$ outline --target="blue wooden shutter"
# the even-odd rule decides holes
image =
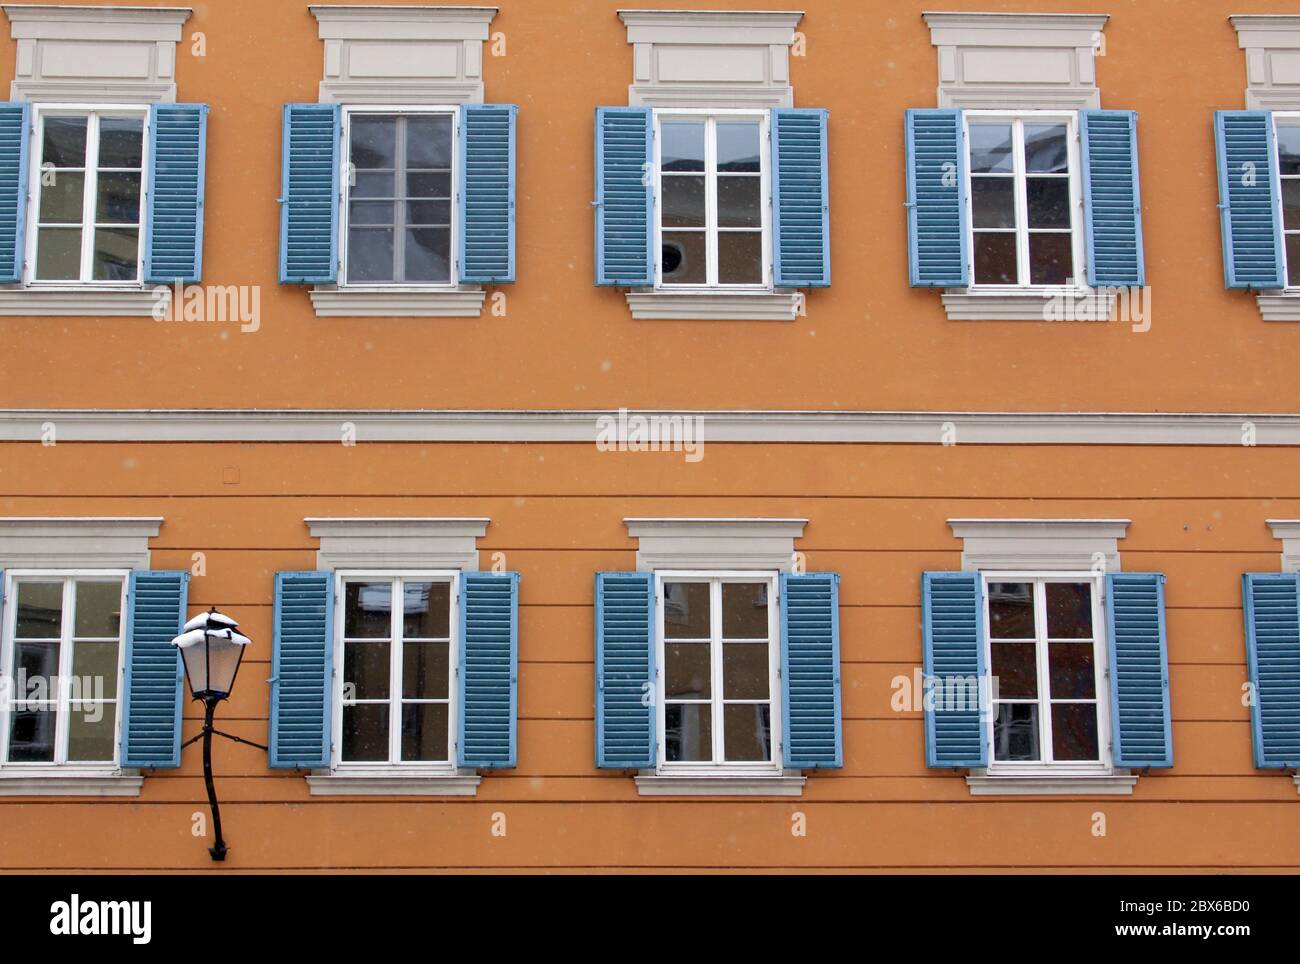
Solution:
[[[29,131],[29,104],[25,102],[0,102],[0,283],[17,283],[22,281],[25,250],[25,225],[27,206]]]
[[[1106,604],[1114,765],[1122,767],[1173,767],[1173,758],[1164,594],[1165,575],[1157,573],[1114,573],[1106,576]]]
[[[598,572],[595,581],[595,717],[596,767],[626,769],[655,767],[657,753],[655,700],[655,592],[652,572]]]
[[[1214,124],[1219,185],[1219,203],[1226,288],[1271,290],[1285,287],[1282,247],[1282,230],[1278,199],[1278,181],[1275,172],[1277,154],[1272,114],[1267,111],[1216,111]]]
[[[946,696],[957,694],[973,697],[977,685],[982,699],[985,670],[983,631],[983,594],[980,574],[976,572],[935,571],[924,573],[922,581],[923,665],[926,697],[938,681]],[[987,713],[969,705],[970,700],[927,698],[924,714],[926,745],[926,766],[933,768],[987,766],[988,744]]]
[[[771,111],[774,283],[775,287],[826,287],[830,285],[830,253],[827,138],[828,111],[822,109],[776,108]]]
[[[459,720],[456,743],[457,766],[468,768],[511,768],[516,764],[518,685],[518,573],[466,572],[460,576],[458,680]]]
[[[269,730],[269,764],[275,768],[324,768],[330,766],[332,693],[334,577],[332,572],[277,572],[275,586]]]
[[[1086,110],[1080,112],[1080,123],[1085,229],[1087,245],[1087,279],[1090,286],[1145,286],[1145,275],[1136,129],[1137,112],[1120,110]]]
[[[595,152],[595,229],[596,285],[647,286],[654,283],[653,220],[653,127],[651,109],[642,107],[601,107],[596,109]]]
[[[281,284],[333,283],[337,279],[338,258],[337,253],[338,235],[341,110],[339,104],[285,104],[283,115],[281,214],[279,278]]]
[[[201,279],[206,136],[208,108],[206,104],[170,104],[150,105],[149,174],[147,206],[144,222],[144,280],[149,284],[196,283]]]
[[[1249,680],[1254,685],[1254,699],[1251,706],[1252,737],[1255,765],[1260,768],[1300,769],[1300,575],[1292,573],[1248,573],[1243,576],[1243,603]]]
[[[909,279],[911,287],[967,287],[970,282],[966,173],[967,157],[962,111],[954,109],[910,109],[905,113],[905,131],[909,244]]]
[[[459,200],[458,229],[459,278],[462,283],[507,283],[515,281],[515,239],[516,105],[466,104],[460,107],[461,132],[458,163]]]
[[[125,676],[122,700],[121,766],[137,768],[173,768],[179,766],[182,704],[183,669],[179,651],[172,643],[186,621],[187,590],[190,574],[183,571],[134,571],[129,575],[126,622]]]
[[[781,660],[784,766],[794,769],[843,767],[838,589],[840,576],[834,573],[783,574],[780,578]]]

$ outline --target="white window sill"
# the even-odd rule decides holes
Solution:
[[[316,286],[311,289],[310,297],[317,317],[480,317],[486,295],[485,288],[476,286],[434,288],[410,286],[374,286],[366,287]]]
[[[384,770],[344,771],[315,771],[306,777],[311,796],[476,796],[481,778],[473,772],[438,771],[421,771],[403,772],[399,767]]]
[[[1257,295],[1257,304],[1264,321],[1281,322],[1291,322],[1300,321],[1300,290],[1266,292]]]
[[[799,291],[751,291],[632,289],[625,295],[634,320],[731,320],[754,321],[794,321],[802,308],[803,296]]]
[[[151,317],[161,298],[165,302],[168,298],[155,294],[155,286],[99,287],[88,285],[46,286],[13,286],[0,287],[0,315],[53,316],[114,316]]]
[[[16,768],[0,770],[0,797],[58,797],[69,796],[92,797],[136,797],[140,795],[143,779],[136,770],[90,770]]]
[[[782,774],[717,774],[695,775],[659,774],[644,773],[634,777],[640,796],[800,796],[807,779],[793,770]]]
[[[1107,795],[1131,795],[1138,778],[1127,771],[1119,770],[1112,773],[1082,774],[990,774],[986,772],[977,772],[965,777],[972,796],[1017,796],[1062,795],[1090,796]]]
[[[942,295],[942,303],[949,320],[1032,321],[1109,321],[1113,314],[1116,300],[1115,292],[1107,289],[1067,288],[967,290],[949,289]]]
[[[1298,773],[1293,775],[1293,781],[1296,787],[1298,792],[1300,792],[1300,773]]]

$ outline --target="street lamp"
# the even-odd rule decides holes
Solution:
[[[245,648],[252,641],[238,632],[238,622],[213,609],[186,622],[181,634],[171,641],[181,652],[187,679],[194,699],[202,701],[205,706],[204,726],[201,732],[182,744],[182,748],[202,738],[205,785],[212,814],[215,843],[208,851],[214,861],[224,861],[227,851],[222,835],[219,810],[212,777],[211,756],[211,742],[214,734],[266,750],[264,746],[214,729],[213,725],[215,709],[218,703],[230,695]]]

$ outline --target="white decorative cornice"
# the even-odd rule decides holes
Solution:
[[[0,517],[0,568],[81,568],[148,569],[150,560],[149,539],[158,536],[163,517]]]
[[[968,571],[993,570],[1061,570],[1117,572],[1121,569],[1117,541],[1125,537],[1130,520],[1122,519],[961,518],[948,519],[954,536],[963,540],[962,569]]]
[[[1300,572],[1300,520],[1267,519],[1266,523],[1271,529],[1273,537],[1282,542],[1281,563],[1281,571],[1285,573],[1295,573]]]
[[[642,571],[665,569],[755,569],[791,571],[794,558],[794,540],[802,536],[807,519],[743,518],[626,518],[629,537],[638,539],[637,568]]]
[[[321,571],[344,569],[455,569],[474,571],[479,569],[477,540],[485,535],[490,520],[486,518],[406,517],[357,517],[353,518],[304,518],[312,536],[320,539],[316,568]]]
[[[1009,31],[1024,31],[1042,45],[1070,45],[1079,38],[1079,32],[1091,33],[1103,29],[1109,18],[1108,14],[1000,12],[952,12],[928,11],[921,14],[932,33],[932,39],[937,41],[936,31],[954,30],[979,32],[985,44],[999,46]],[[1017,42],[1024,42],[1023,38],[1017,37]],[[945,34],[942,39],[951,39]]]
[[[1300,84],[1296,80],[1300,64],[1300,15],[1235,15],[1228,18],[1237,33],[1239,48],[1245,51],[1247,80],[1245,103],[1248,109],[1272,110],[1300,110]],[[1261,309],[1267,307],[1261,300]]]
[[[409,39],[425,39],[447,36],[447,25],[481,25],[485,28],[497,14],[499,7],[493,6],[358,5],[309,5],[308,10],[319,21],[321,38],[358,37],[370,33],[385,37],[391,34],[391,30],[376,25],[387,24],[401,24]]]

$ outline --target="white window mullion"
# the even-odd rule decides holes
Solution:
[[[1021,286],[1029,285],[1031,277],[1029,258],[1029,241],[1027,199],[1027,184],[1024,133],[1024,120],[1018,119],[1012,123],[1013,145],[1013,190],[1016,215],[1017,283]]]
[[[1049,679],[1049,664],[1046,598],[1046,583],[1042,580],[1034,580],[1034,610],[1036,661],[1038,680],[1040,759],[1047,763],[1053,762],[1051,720],[1051,695]]]
[[[709,286],[716,286],[719,282],[718,246],[719,242],[717,200],[717,177],[716,118],[710,117],[705,122],[705,225],[706,281]]]
[[[93,258],[95,239],[96,200],[97,194],[97,168],[99,133],[99,115],[92,112],[87,116],[86,141],[86,154],[83,162],[84,166],[83,226],[80,277],[81,282],[87,282],[93,279]]]
[[[0,617],[3,617],[3,625],[0,625],[0,672],[12,679],[16,676],[14,672],[15,648],[13,643],[16,627],[16,584],[11,577],[0,574],[0,584],[3,595],[2,602],[8,605],[0,605]],[[8,762],[8,752],[9,736],[14,708],[13,702],[24,694],[14,692],[13,699],[0,701],[0,764]]]
[[[69,717],[71,710],[66,683],[71,673],[72,651],[72,633],[75,615],[72,608],[75,604],[74,580],[64,578],[62,589],[62,606],[59,648],[55,681],[49,681],[48,697],[52,698],[55,715],[54,762],[57,766],[68,762]]]
[[[401,578],[394,578],[391,583],[390,598],[390,670],[389,763],[400,763],[401,709],[401,677],[402,657],[400,639],[402,623],[402,604],[404,600],[404,588]]]
[[[710,609],[711,699],[711,731],[713,746],[713,764],[725,763],[725,745],[723,729],[723,682],[722,617],[721,607],[722,599],[722,584],[720,580],[710,580]]]

